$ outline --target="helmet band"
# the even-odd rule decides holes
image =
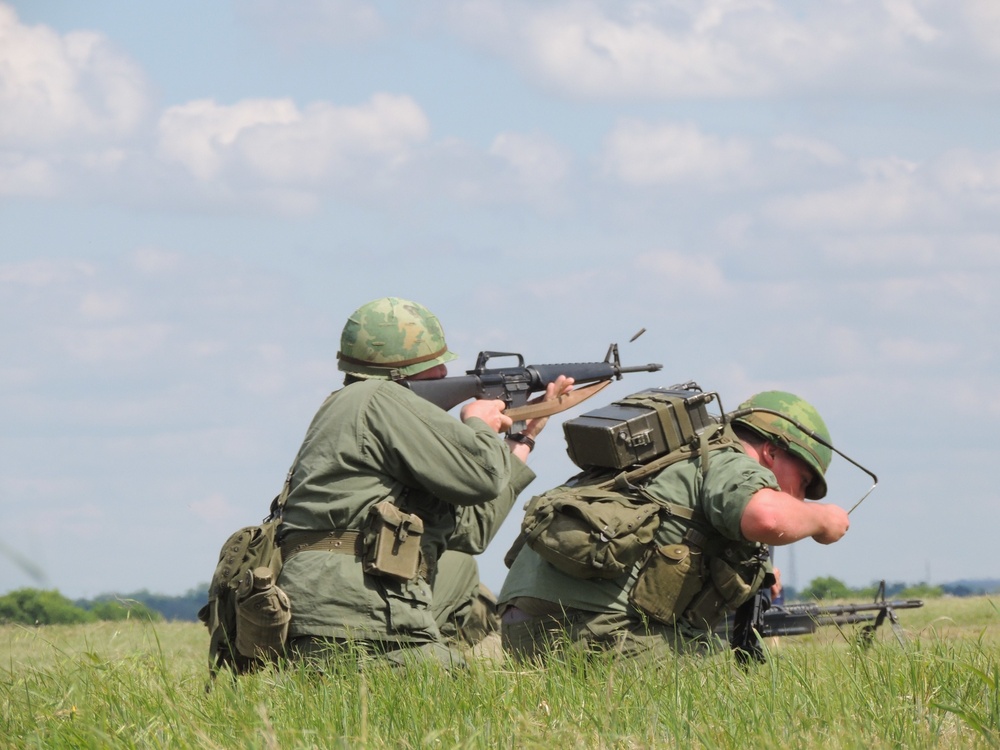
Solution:
[[[435,359],[447,353],[447,345],[439,350],[433,353],[412,359],[387,363],[376,363],[351,357],[338,351],[338,359],[344,362],[369,367],[385,369],[393,369],[410,366]]]

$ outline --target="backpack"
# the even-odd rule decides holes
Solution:
[[[655,420],[670,417],[672,423],[662,426],[666,435],[654,458],[624,471],[618,471],[619,450],[610,451],[601,446],[603,441],[621,442],[618,436],[627,430],[634,432],[636,417],[600,426],[600,432],[611,437],[596,437],[578,430],[569,422],[564,426],[567,436],[584,434],[587,441],[601,449],[590,454],[609,457],[602,465],[590,466],[563,485],[532,498],[526,506],[519,537],[505,559],[509,564],[524,544],[562,572],[581,579],[610,579],[625,574],[648,553],[661,520],[665,516],[677,516],[698,524],[703,521],[699,512],[689,507],[664,501],[646,492],[643,485],[656,474],[676,462],[699,457],[702,474],[707,473],[711,451],[740,444],[728,424],[714,420],[687,420],[685,430],[676,431],[676,416],[691,414],[692,404],[700,411],[715,394],[703,394],[696,384],[692,384],[636,394],[620,402],[630,410],[646,408]],[[607,408],[578,418],[591,433],[595,415],[607,417]],[[578,447],[585,444],[578,437],[576,457],[584,453]],[[642,435],[649,431],[644,420]]]
[[[209,657],[210,674],[213,679],[222,668],[229,668],[235,675],[250,672],[282,656],[291,614],[288,596],[275,584],[282,567],[282,552],[276,540],[290,483],[290,472],[283,490],[272,502],[269,515],[258,525],[243,527],[232,534],[221,548],[218,561],[209,587],[208,602],[199,611],[198,616],[210,632]]]

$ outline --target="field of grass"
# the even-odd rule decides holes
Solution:
[[[860,650],[834,628],[773,643],[769,663],[744,672],[729,658],[677,659],[650,669],[611,658],[571,659],[540,669],[524,669],[504,660],[481,659],[459,674],[447,674],[426,666],[397,673],[377,664],[337,663],[324,676],[297,670],[268,671],[231,680],[222,678],[207,692],[207,633],[200,624],[126,622],[32,628],[0,626],[0,747],[27,748],[468,748],[919,748],[1000,747],[1000,607],[989,598],[930,600],[924,608],[899,612],[908,640],[903,648],[885,626],[870,649]]]

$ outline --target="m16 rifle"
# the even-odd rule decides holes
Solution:
[[[921,599],[886,600],[884,579],[880,584],[873,602],[823,606],[813,603],[796,603],[785,605],[768,605],[767,596],[759,592],[740,608],[748,608],[730,616],[720,629],[722,633],[729,635],[731,644],[741,665],[752,660],[763,663],[765,659],[760,639],[770,637],[802,635],[814,633],[821,627],[833,626],[839,629],[846,625],[863,624],[856,641],[863,647],[870,646],[879,627],[888,619],[898,642],[904,646],[905,638],[896,610],[922,607],[924,603]]]
[[[505,413],[517,424],[525,420],[561,412],[591,397],[614,380],[619,380],[627,373],[660,371],[663,364],[651,364],[626,367],[621,365],[617,343],[611,343],[604,361],[596,362],[532,365],[526,365],[523,356],[517,353],[485,351],[479,353],[475,367],[464,375],[427,380],[404,380],[400,382],[422,397],[444,409],[448,410],[469,399],[501,399],[506,405]],[[546,386],[561,375],[573,378],[577,387],[560,398],[545,403],[528,403],[532,394],[545,391]],[[490,360],[503,357],[516,358],[516,366],[489,368]]]

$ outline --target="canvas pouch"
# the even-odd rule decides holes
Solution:
[[[659,622],[670,624],[684,611],[695,596],[704,586],[702,554],[699,549],[683,544],[669,544],[655,547],[642,567],[635,583],[629,594],[629,602],[647,616]]]
[[[270,568],[259,567],[252,570],[247,570],[236,591],[236,612],[237,622],[235,647],[241,655],[249,658],[274,660],[283,654],[291,616],[290,600],[284,591],[276,585]]]
[[[658,505],[642,500],[634,500],[620,493],[587,486],[564,486],[535,497],[527,505],[522,527],[525,544],[558,569],[574,577],[584,579],[605,579],[618,577],[626,572],[643,557],[652,541],[660,522]]]
[[[401,511],[391,500],[385,500],[370,507],[365,531],[363,564],[365,572],[374,575],[387,577],[399,581],[409,581],[417,578],[420,570],[421,550],[421,540],[424,529],[423,521],[419,516]]]

